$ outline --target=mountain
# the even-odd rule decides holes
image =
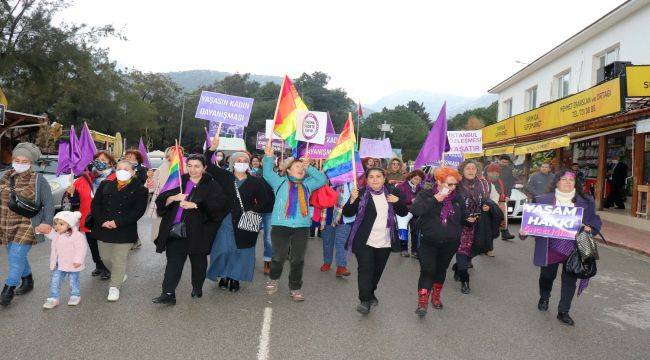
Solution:
[[[198,88],[202,86],[209,85],[226,77],[226,76],[233,75],[232,73],[209,70],[191,70],[187,71],[169,72],[164,74],[168,76],[177,84],[187,91],[190,91]],[[281,76],[259,75],[251,74],[249,78],[262,84],[269,82],[273,82],[280,85],[283,79]]]
[[[402,90],[383,97],[374,103],[367,105],[370,108],[380,112],[383,107],[392,108],[398,105],[405,105],[412,100],[422,103],[430,114],[432,119],[435,119],[443,103],[447,100],[447,114],[448,118],[465,111],[476,108],[489,106],[493,102],[497,100],[498,96],[494,94],[487,94],[476,98],[461,96],[453,94],[433,92],[424,90]]]

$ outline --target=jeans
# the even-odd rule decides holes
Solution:
[[[309,233],[309,228],[293,228],[282,226],[274,226],[272,231],[273,255],[270,270],[270,280],[278,280],[281,276],[284,264],[288,257],[290,262],[289,285],[290,290],[297,290],[301,289],[305,254],[307,243],[307,237]]]
[[[331,264],[335,255],[337,266],[346,267],[347,265],[347,253],[345,249],[345,244],[351,230],[351,224],[340,224],[335,227],[328,225],[325,228],[322,233],[323,241],[323,264]]]
[[[458,275],[461,282],[469,282],[469,276],[468,269],[471,262],[472,258],[468,256],[463,254],[457,253],[456,256],[456,271]]]
[[[272,213],[262,213],[262,222],[264,242],[264,254],[263,252],[264,261],[272,261],[273,250],[271,238],[271,231],[272,227],[271,223],[272,219]]]
[[[33,245],[29,244],[19,244],[12,242],[7,243],[8,265],[8,274],[4,284],[11,286],[18,286],[21,282],[21,278],[31,274],[32,271],[28,261],[28,254]]]
[[[79,272],[68,272],[62,271],[58,269],[53,270],[49,295],[49,298],[60,299],[60,290],[62,281],[64,280],[66,276],[69,276],[70,288],[70,296],[80,296]]]
[[[561,277],[561,289],[560,300],[558,306],[558,312],[569,312],[574,294],[576,293],[577,278],[566,273],[565,268],[566,261],[563,264],[563,271]],[[540,298],[548,300],[550,296],[554,280],[555,280],[560,263],[557,263],[546,266],[541,266],[540,271],[539,285],[540,291]]]
[[[362,302],[371,301],[373,297],[385,267],[391,252],[391,248],[377,248],[371,247],[365,244],[360,244],[355,247],[355,253],[358,265],[358,282],[359,300]]]

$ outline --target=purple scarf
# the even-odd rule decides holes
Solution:
[[[361,198],[355,220],[347,241],[348,251],[353,248],[355,236],[365,216],[365,210],[371,194],[376,195],[384,194],[386,197],[390,194],[385,185],[379,192],[366,185],[364,194]],[[392,244],[392,237],[395,226],[395,215],[393,207],[391,203],[388,203],[388,208],[387,227],[390,229],[391,239]]]
[[[453,207],[452,201],[456,195],[456,188],[447,195],[443,201],[442,208],[440,212],[440,219],[443,225],[446,225],[449,218],[455,214]],[[433,185],[432,191],[434,195],[438,193],[438,186],[436,182]]]

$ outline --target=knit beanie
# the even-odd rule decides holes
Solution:
[[[235,160],[241,157],[246,157],[249,161],[250,163],[250,157],[248,153],[244,152],[235,152],[230,156],[228,160],[229,164],[229,169],[232,171],[234,168]]]
[[[16,145],[12,153],[12,157],[21,156],[28,158],[33,165],[36,161],[41,157],[41,152],[39,148],[35,144],[27,142],[23,142]]]
[[[70,227],[72,229],[78,229],[79,221],[81,218],[81,213],[77,211],[73,212],[69,211],[59,211],[54,217],[54,219],[58,219],[63,221],[67,223]]]

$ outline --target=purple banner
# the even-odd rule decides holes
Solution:
[[[257,132],[256,143],[256,149],[260,150],[264,150],[268,142],[268,138],[266,136],[264,132]],[[282,149],[282,141],[279,139],[274,139],[272,142],[272,146],[274,151],[280,152]]]
[[[583,208],[578,207],[558,206],[543,204],[529,203],[524,205],[521,223],[521,232],[527,235],[570,240],[574,240],[582,224]]]
[[[309,159],[327,159],[331,151],[334,147],[338,141],[339,135],[335,134],[326,134],[325,138],[325,142],[323,145],[311,143],[309,144],[308,155]],[[299,141],[298,150],[299,157],[304,157],[305,155],[306,143]]]
[[[457,169],[464,160],[464,155],[462,154],[443,154],[443,155],[445,162],[445,166]],[[439,167],[441,163],[441,161],[435,160],[431,165],[434,167]],[[426,164],[424,165],[428,165],[430,164]]]
[[[226,137],[243,138],[244,134],[244,128],[243,126],[227,124],[228,123],[223,123],[221,129],[220,133],[220,137]],[[209,127],[208,132],[210,137],[214,137],[218,127],[219,123],[211,121]]]
[[[206,91],[202,91],[199,103],[198,104],[195,116],[197,118],[214,122],[221,122],[227,124],[242,126],[246,126],[248,123],[253,104],[254,99],[234,96]]]

